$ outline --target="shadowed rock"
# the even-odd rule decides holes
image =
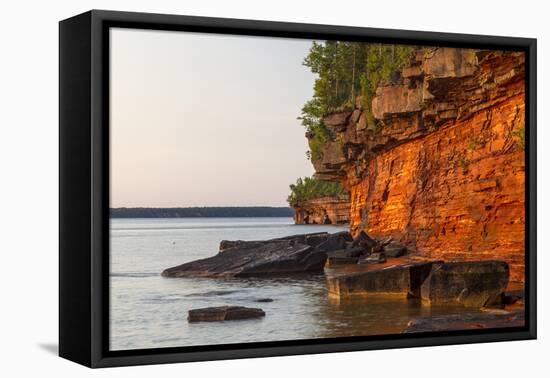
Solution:
[[[325,126],[332,130],[336,130],[341,131],[346,128],[348,119],[352,113],[352,109],[345,109],[341,112],[336,112],[328,115],[324,118],[324,122]]]
[[[328,235],[326,240],[320,243],[316,247],[317,249],[325,252],[341,250],[346,248],[348,242],[352,242],[353,239],[350,233],[346,231],[344,231]]]
[[[502,296],[508,283],[509,275],[508,264],[502,261],[473,261],[471,262],[452,262],[434,266],[431,273],[421,287],[421,296],[423,301],[432,305],[459,305],[469,307],[482,307],[502,303]]]
[[[313,247],[315,247],[327,240],[330,234],[326,233],[309,234],[307,236],[306,234],[305,243]]]
[[[326,248],[343,244],[350,237],[348,233],[329,234],[323,233],[296,235],[264,241],[223,241],[220,245],[221,250],[217,255],[207,258],[194,261],[164,270],[161,276],[168,277],[188,277],[192,276],[215,277],[236,277],[259,276],[314,272],[322,272],[327,258]],[[321,244],[327,243],[324,248],[320,248]],[[307,244],[309,242],[318,247]]]
[[[359,259],[358,263],[361,264],[374,264],[383,263],[387,261],[384,253],[382,253],[376,252],[378,253],[373,253],[363,258]]]
[[[337,265],[348,264],[355,264],[358,262],[359,256],[363,254],[365,250],[361,247],[357,247],[353,248],[345,249],[329,252],[327,252],[328,259],[327,260],[327,266],[329,267]]]
[[[504,293],[503,294],[502,301],[504,305],[510,305],[523,302],[524,300],[524,291],[522,290],[511,290],[513,291],[508,291]]]
[[[190,310],[188,313],[188,322],[208,322],[217,321],[240,320],[259,318],[264,317],[265,313],[262,309],[256,308],[250,308],[239,306],[222,306],[218,307],[212,307]]]
[[[326,240],[330,235],[328,232],[319,232],[315,233],[292,235],[284,237],[267,240],[246,241],[242,240],[237,240],[233,241],[227,240],[221,240],[219,247],[219,252],[222,252],[228,249],[239,247],[243,248],[247,248],[258,247],[276,241],[293,241],[297,243],[307,244],[313,246],[315,246],[320,243]]]
[[[252,243],[226,249],[215,256],[191,262],[167,269],[161,273],[163,277],[185,277],[192,276],[215,277],[240,277],[270,275],[322,271],[327,257],[325,252],[319,251],[308,245],[286,240],[258,244]]]
[[[458,330],[497,328],[510,327],[523,327],[525,324],[524,310],[511,312],[507,311],[490,312],[459,314],[445,315],[414,319],[409,322],[407,328],[403,331],[404,333],[425,332],[447,331]]]
[[[331,277],[327,279],[329,295],[339,297],[348,297],[360,295],[388,294],[393,295],[399,295],[404,297],[411,296],[419,297],[420,293],[420,287],[422,283],[429,274],[432,266],[432,262],[421,262],[417,263],[398,265],[364,272],[348,274]]]
[[[354,239],[351,245],[352,249],[354,247],[362,247],[366,249],[367,253],[371,253],[373,248],[377,245],[378,245],[377,241],[370,237],[366,232],[362,231],[361,231],[358,236]]]
[[[383,245],[382,249],[386,257],[390,258],[394,258],[403,256],[407,254],[408,254],[408,252],[407,248],[398,242],[393,240],[388,243],[384,245]]]

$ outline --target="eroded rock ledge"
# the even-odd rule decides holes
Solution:
[[[512,281],[524,281],[524,241],[525,219],[524,204],[525,162],[524,145],[525,83],[524,53],[512,52],[441,48],[418,51],[409,67],[404,68],[392,81],[379,87],[372,102],[373,122],[369,122],[360,97],[354,107],[328,115],[323,121],[333,136],[324,149],[322,158],[313,162],[318,179],[340,182],[351,193],[350,224],[352,234],[357,235],[362,229],[379,238],[391,236],[423,256],[448,261],[486,260],[493,259],[507,261]]]
[[[215,256],[186,263],[163,271],[163,277],[267,277],[284,274],[324,273],[327,267],[327,282],[329,295],[340,299],[357,296],[392,295],[420,298],[426,305],[457,305],[469,307],[483,307],[503,304],[512,301],[512,296],[505,297],[504,292],[510,280],[508,263],[501,261],[450,262],[423,260],[414,261],[409,250],[394,240],[377,240],[362,231],[354,240],[348,232],[331,233],[318,233],[297,235],[262,241],[222,241],[218,252]],[[196,312],[218,319],[225,316],[226,308]],[[344,265],[357,268],[356,272],[342,271],[331,269]],[[386,258],[391,259],[391,263],[386,264]]]
[[[340,196],[327,196],[314,199],[293,207],[295,224],[349,224],[350,206],[350,197],[346,195]]]
[[[297,235],[262,241],[221,241],[218,254],[211,257],[190,262],[164,270],[161,276],[168,277],[191,277],[195,276],[210,277],[241,277],[322,272],[327,258],[327,250],[334,248],[344,248],[347,242],[352,240],[351,235],[347,232],[333,234],[321,233]]]

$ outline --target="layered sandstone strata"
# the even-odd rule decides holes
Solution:
[[[293,207],[295,224],[349,224],[350,208],[350,196],[326,196],[320,198],[314,199]]]
[[[368,116],[359,97],[355,107],[328,115],[324,122],[332,135],[324,150],[322,158],[313,162],[317,178],[341,182],[351,194],[350,227],[354,236],[363,230],[376,237],[393,237],[425,257],[449,261],[476,260],[504,260],[509,264],[511,281],[522,281],[524,276],[525,180],[524,126],[525,122],[525,77],[523,53],[443,48],[432,48],[418,52],[407,67],[389,83],[380,85],[372,102],[372,117]]]

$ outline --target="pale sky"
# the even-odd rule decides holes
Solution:
[[[306,40],[123,29],[111,29],[111,107],[110,121],[111,153],[111,207],[260,206],[285,206],[290,184],[301,176],[312,175],[313,169],[305,154],[308,147],[303,128],[297,118],[303,104],[312,97],[314,77],[302,63],[311,45],[311,40]]]

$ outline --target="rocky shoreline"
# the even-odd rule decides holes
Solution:
[[[190,262],[164,270],[162,277],[263,278],[285,275],[300,276],[325,275],[327,284],[327,295],[338,300],[376,296],[419,300],[422,306],[454,306],[475,309],[498,309],[504,313],[485,312],[470,316],[473,323],[493,324],[509,324],[514,327],[524,319],[514,315],[512,321],[506,323],[511,316],[505,308],[514,303],[515,312],[519,311],[517,303],[522,294],[506,294],[509,283],[509,268],[507,262],[494,260],[474,261],[456,261],[430,260],[418,255],[391,238],[380,240],[362,232],[354,239],[348,231],[333,233],[325,232],[302,234],[268,240],[246,241],[222,241],[217,254],[211,257]],[[189,322],[251,319],[266,316],[262,309],[252,309],[226,305],[225,306],[190,310]],[[445,327],[437,324],[460,324],[469,322],[468,317],[456,319],[452,317],[437,320],[432,327]],[[405,332],[425,331],[429,326],[429,321],[414,320]]]
[[[295,224],[325,224],[340,225],[349,224],[350,220],[350,200],[349,195],[341,195],[339,196],[326,196],[313,199],[297,205],[293,206],[294,218]]]
[[[339,183],[350,194],[349,215],[350,230],[354,236],[363,230],[374,236],[382,237],[389,235],[428,258],[448,261],[493,259],[506,261],[509,266],[511,279],[523,282],[525,267],[525,153],[524,149],[525,101],[525,62],[523,53],[447,48],[420,49],[408,64],[387,82],[380,84],[370,102],[371,113],[360,96],[355,102],[324,116],[323,122],[330,134],[319,157],[312,161],[317,179]],[[310,142],[315,133],[305,133]]]

